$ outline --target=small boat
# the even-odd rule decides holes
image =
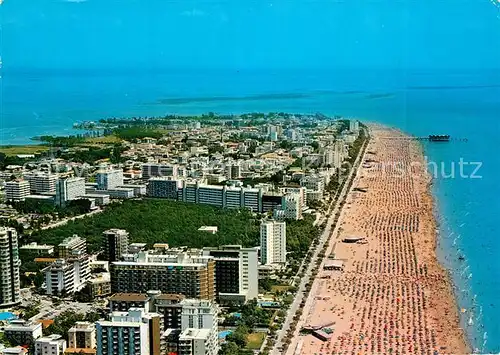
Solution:
[[[462,261],[466,259],[465,258],[463,255],[460,255],[458,258],[458,260]]]

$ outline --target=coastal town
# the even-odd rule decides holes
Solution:
[[[368,128],[357,120],[338,117],[276,113],[221,116],[211,113],[201,116],[170,116],[154,118],[113,118],[75,124],[75,134],[67,137],[46,136],[34,137],[34,145],[0,147],[1,204],[0,209],[1,284],[0,301],[0,354],[175,354],[188,355],[297,353],[295,341],[308,331],[301,320],[318,278],[322,276],[321,265],[326,249],[336,237],[335,231],[347,197],[357,187],[352,185],[359,166],[369,164],[363,160],[370,137]],[[331,257],[327,268],[342,272],[344,259]]]

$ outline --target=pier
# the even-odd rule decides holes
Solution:
[[[469,140],[466,138],[453,138],[449,135],[429,135],[427,136],[420,136],[422,137],[416,136],[394,137],[382,137],[380,138],[387,139],[408,140],[417,140],[421,141],[438,142],[466,142]]]

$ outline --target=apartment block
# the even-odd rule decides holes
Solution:
[[[222,208],[247,208],[255,212],[262,212],[262,189],[228,186],[224,186],[200,184],[199,182],[188,182],[183,179],[181,186],[178,190],[178,200],[185,202],[207,204]]]
[[[160,355],[160,315],[155,313],[147,313],[144,309],[136,308],[132,308],[126,312],[115,312],[111,313],[109,321],[100,321],[96,322],[97,336],[97,355]]]
[[[30,183],[25,180],[15,180],[6,182],[5,187],[5,197],[7,201],[24,201],[26,197],[30,195]]]
[[[72,177],[74,178],[59,179],[56,184],[56,204],[59,206],[65,206],[69,202],[77,199],[85,195],[85,179],[81,177]]]
[[[19,320],[11,320],[8,325],[4,329],[4,334],[8,341],[13,345],[26,345],[30,346],[34,345],[35,340],[43,336],[42,331],[42,324],[33,322],[27,321],[21,319]]]
[[[0,277],[1,281],[0,286],[0,308],[13,306],[21,302],[20,293],[20,275],[19,270],[21,263],[19,256],[18,245],[18,238],[16,230],[12,228],[0,227]]]
[[[71,236],[73,237],[69,237],[63,240],[57,247],[58,251],[58,258],[67,258],[73,255],[78,255],[86,253],[87,251],[86,241],[82,238],[76,235]]]
[[[31,242],[33,243],[26,244],[22,246],[19,248],[20,252],[30,252],[41,255],[50,255],[54,253],[54,245],[39,244],[35,242]]]
[[[150,252],[141,252],[132,256],[125,261],[119,261],[111,263],[111,271],[112,291],[116,293],[122,292],[145,293],[149,290],[158,290],[164,293],[180,293],[192,298],[211,299],[215,298],[215,263],[212,257],[200,256],[177,251],[166,254],[158,254]]]
[[[150,303],[150,298],[147,294],[137,293],[117,293],[108,298],[108,305],[110,312],[125,312],[132,308],[143,308],[147,313],[150,309],[149,305]]]
[[[218,344],[213,342],[210,329],[192,329],[190,328],[183,331],[179,336],[178,355],[217,355],[219,350]]]
[[[177,298],[172,305],[168,309],[175,308],[178,317],[175,322],[171,322],[176,328],[167,328],[167,323],[165,323],[165,330],[162,337],[162,351],[165,353],[173,352],[179,354],[205,354],[216,355],[219,349],[218,338],[218,328],[217,324],[218,310],[217,304],[211,301],[195,299],[183,299],[179,301]]]
[[[215,264],[216,293],[218,302],[221,303],[233,302],[244,303],[247,301],[258,297],[258,253],[256,248],[244,248],[240,245],[228,245],[217,248],[204,248],[203,253],[214,258]]]
[[[262,265],[285,263],[286,261],[286,224],[287,223],[273,220],[265,220],[261,223],[260,232],[261,262]]]
[[[173,199],[177,199],[178,195],[178,190],[181,184],[179,180],[173,180],[167,177],[154,177],[149,180],[147,191],[147,195],[151,197]]]
[[[66,340],[63,339],[61,335],[55,334],[40,338],[35,341],[35,348],[34,355],[63,355],[66,349]]]
[[[87,282],[90,278],[90,259],[88,255],[84,254],[80,255],[75,255],[66,259],[58,259],[41,271],[45,273],[46,292],[50,295],[55,295],[63,293],[70,294],[79,291],[84,288]]]
[[[88,322],[76,322],[74,326],[68,330],[68,347],[67,351],[70,351],[76,353],[80,352],[84,353],[96,348],[96,329],[95,324]]]
[[[129,234],[126,230],[118,229],[110,229],[103,232],[103,247],[104,251],[103,256],[105,260],[112,262],[120,260],[122,255],[128,253],[129,239]]]
[[[114,189],[122,185],[123,185],[123,171],[120,169],[101,169],[96,173],[97,190],[109,190]]]
[[[31,173],[24,176],[27,181],[29,182],[30,186],[30,190],[31,194],[56,194],[56,184],[59,177],[55,174],[37,172],[35,173]]]
[[[162,315],[162,323],[161,328],[162,330],[173,329],[180,329],[182,321],[181,320],[181,316],[183,307],[182,303],[186,296],[179,294],[163,294],[159,293],[159,294],[153,296],[152,309],[155,313]]]
[[[239,179],[241,176],[241,166],[237,163],[232,163],[234,164],[230,164],[226,165],[225,169],[226,177],[228,180],[235,179]]]

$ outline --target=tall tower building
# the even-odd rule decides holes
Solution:
[[[129,235],[126,230],[118,229],[111,229],[103,232],[103,238],[104,256],[105,260],[112,262],[120,260],[122,255],[128,253],[128,247]]]
[[[230,302],[235,302],[244,303],[258,297],[258,257],[257,249],[253,248],[244,248],[240,245],[228,245],[215,248],[203,248],[204,255],[208,255],[213,257],[215,261],[215,269],[216,291],[217,299],[219,303]]]
[[[17,232],[12,228],[0,227],[0,308],[7,307],[20,303],[20,273],[19,275],[20,262],[18,250],[18,245]]]
[[[261,264],[266,265],[286,262],[286,223],[273,220],[266,220],[261,223],[260,234],[261,258]]]

